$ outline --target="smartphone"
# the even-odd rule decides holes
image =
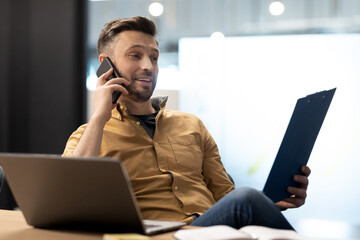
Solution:
[[[113,78],[120,78],[121,76],[116,69],[109,57],[105,57],[102,62],[96,73],[98,77],[99,77],[106,72],[111,68],[113,69],[113,73],[111,75],[107,80],[107,81]],[[115,104],[120,96],[121,96],[121,92],[117,91],[114,91],[112,94],[112,103]],[[124,84],[120,84],[124,87],[126,86]]]

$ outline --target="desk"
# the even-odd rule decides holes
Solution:
[[[25,219],[21,211],[0,210],[0,240],[33,240],[65,240],[102,240],[103,234],[99,233],[79,232],[74,231],[58,230],[51,230],[34,228],[26,223]],[[174,232],[167,233],[155,235],[150,238],[153,240],[157,240],[174,239],[173,236]]]

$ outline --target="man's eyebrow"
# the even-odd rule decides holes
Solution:
[[[130,50],[136,48],[145,48],[145,46],[144,45],[136,44],[131,46],[127,49]],[[159,52],[158,48],[152,47],[151,46],[151,50],[156,52],[159,53]]]

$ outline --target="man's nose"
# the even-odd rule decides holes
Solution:
[[[145,57],[147,58],[143,58],[141,65],[142,69],[144,70],[153,71],[154,69],[154,67],[153,62],[152,62],[150,57]]]

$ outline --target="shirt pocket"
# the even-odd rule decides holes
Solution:
[[[194,169],[202,169],[202,165],[204,156],[198,143],[196,140],[195,136],[191,135],[185,135],[181,136],[176,136],[168,137],[171,146],[174,154],[175,158],[177,164],[183,167]]]

